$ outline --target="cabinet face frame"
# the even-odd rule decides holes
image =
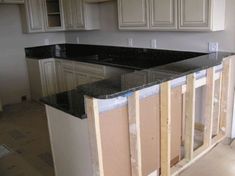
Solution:
[[[149,0],[150,4],[149,3],[150,23],[150,29],[154,30],[177,30],[178,28],[178,0],[170,0],[172,5],[171,10],[171,19],[168,21],[156,21],[154,18],[154,14],[156,10],[157,9],[154,9],[155,4],[157,0]]]
[[[207,31],[211,30],[212,16],[212,12],[213,0],[203,0],[203,1],[205,4],[205,8],[203,9],[205,14],[203,21],[188,21],[187,22],[186,17],[185,1],[188,1],[186,0],[178,0],[179,12],[179,30],[189,30],[195,31],[199,30],[200,31]]]
[[[148,13],[149,5],[149,0],[142,0],[143,10],[142,8],[144,15],[143,13],[144,17],[143,16],[144,20],[145,21],[141,21],[135,22],[129,21],[129,22],[124,20],[123,11],[123,1],[126,1],[124,0],[118,0],[118,15],[119,25],[119,29],[149,29],[149,11]]]

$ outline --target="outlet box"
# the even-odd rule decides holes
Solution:
[[[219,50],[219,43],[217,42],[209,42],[208,49],[209,52],[218,52]]]
[[[129,47],[133,47],[133,38],[128,38],[128,45]]]
[[[157,47],[157,40],[156,39],[152,39],[151,42],[151,48],[156,49]]]
[[[44,39],[44,43],[45,45],[49,45],[50,44],[49,39]]]
[[[78,35],[76,38],[77,45],[78,44],[80,43],[80,39]]]

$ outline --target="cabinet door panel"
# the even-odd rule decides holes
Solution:
[[[56,59],[55,64],[56,75],[57,89],[57,93],[65,91],[64,88],[63,72],[62,65],[61,61],[57,61]]]
[[[42,61],[41,64],[41,74],[43,89],[43,96],[47,96],[50,95],[55,94],[57,89],[56,84],[55,68],[54,61]]]
[[[150,3],[150,14],[151,24],[151,28],[168,29],[177,29],[177,0],[151,0]]]
[[[40,0],[25,0],[25,8],[27,12],[26,11],[27,16],[28,30],[30,32],[43,32],[44,30],[44,25],[43,12],[43,8],[42,1]]]
[[[148,26],[148,5],[146,0],[118,0],[119,21],[119,24],[120,28],[125,27],[134,27],[147,28]]]
[[[72,0],[63,0],[63,6],[64,14],[64,18],[65,28],[68,29],[73,29],[73,17],[72,6],[74,6],[74,4],[72,4]]]
[[[210,12],[211,0],[180,0],[180,28],[194,28],[192,29],[201,28],[209,28],[210,26]]]
[[[77,29],[81,28],[85,28],[84,16],[83,1],[81,0],[72,0],[73,4],[73,7],[72,11],[73,15],[73,20],[74,26],[76,29],[79,28]]]
[[[72,70],[68,70],[64,69],[63,71],[64,83],[65,89],[66,91],[74,89],[76,87],[74,73]]]
[[[90,79],[89,78],[86,74],[78,73],[75,74],[76,80],[76,86],[77,86],[89,83]]]

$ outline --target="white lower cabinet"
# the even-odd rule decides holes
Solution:
[[[31,98],[34,100],[39,100],[41,97],[51,95],[56,93],[57,91],[57,85],[56,76],[55,63],[53,58],[49,59],[44,59],[40,60],[34,59],[27,59],[28,71],[30,84],[31,94]]]
[[[77,86],[98,81],[107,78],[114,76],[120,75],[124,73],[131,72],[132,70],[118,68],[100,65],[81,62],[71,61],[59,59],[49,58],[51,59],[43,59],[39,60],[37,59],[27,58],[28,70],[31,92],[31,96],[33,100],[38,100],[42,97],[52,95],[57,93],[71,90],[76,88]]]
[[[75,75],[73,70],[71,70],[63,69],[63,75],[64,87],[66,91],[74,89],[76,86]]]
[[[56,72],[55,68],[55,64],[54,59],[48,59],[39,61],[40,62],[40,66],[41,76],[43,92],[43,96],[46,96],[54,94],[57,92]]]

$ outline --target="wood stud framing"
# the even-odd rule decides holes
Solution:
[[[89,130],[90,142],[92,157],[92,162],[93,172],[94,176],[104,176],[103,160],[102,147],[101,140],[100,125],[99,116],[98,103],[96,99],[87,97],[86,100],[86,110],[88,121]]]
[[[227,126],[227,121],[228,101],[228,97],[229,93],[228,88],[229,90],[229,76],[230,72],[231,60],[232,59],[228,58],[223,61],[222,82],[221,98],[221,102],[220,119],[220,130],[222,130],[225,134],[225,130]]]
[[[213,120],[214,104],[215,86],[215,80],[214,82],[215,72],[215,68],[209,68],[207,71],[207,77],[206,92],[205,103],[205,112],[204,116],[205,120],[204,137],[204,145],[209,146],[211,145],[212,139]]]
[[[139,92],[135,92],[132,96],[128,97],[128,105],[129,123],[129,130],[130,146],[131,160],[131,164],[132,176],[142,176],[142,163],[141,146],[141,142],[140,125],[139,98]]]
[[[202,78],[201,80],[196,80],[196,73],[187,76],[186,86],[182,86],[183,105],[182,109],[185,129],[183,130],[185,134],[181,134],[184,141],[185,153],[185,158],[171,168],[171,91],[171,82],[165,82],[160,85],[160,123],[161,125],[160,130],[161,140],[160,138],[161,145],[160,149],[161,157],[160,161],[161,165],[161,176],[175,176],[185,169],[209,151],[219,142],[224,139],[226,133],[221,133],[221,129],[226,129],[226,121],[228,117],[227,111],[228,103],[228,94],[231,59],[228,58],[223,61],[223,69],[222,73],[215,73],[215,68],[208,68],[206,78]],[[142,176],[142,161],[140,117],[140,96],[138,91],[128,97],[128,110],[129,132],[131,170],[132,176]],[[86,110],[88,118],[90,138],[92,153],[92,159],[94,172],[94,176],[104,176],[104,172],[101,140],[99,114],[97,99],[86,97]],[[205,120],[205,124],[199,127],[204,133],[204,145],[195,151],[194,150],[194,129],[198,126],[195,122],[195,110],[196,88],[200,87],[206,85],[205,110],[204,114]],[[220,111],[216,115],[219,122],[215,122],[214,118],[214,109],[215,97],[218,97],[219,102],[216,106],[220,107]],[[219,78],[219,86],[217,91],[221,92],[219,96],[215,92],[215,80]],[[217,128],[217,135],[212,139],[213,131],[213,125]]]
[[[162,83],[160,87],[160,107],[161,127],[161,171],[161,176],[170,176],[170,172],[171,156],[171,86],[170,82],[164,82],[166,83]]]
[[[186,98],[186,102],[185,107],[186,105],[185,112],[185,156],[186,160],[192,160],[193,158],[194,137],[194,133],[195,117],[195,74],[192,74],[187,76],[187,83]]]

